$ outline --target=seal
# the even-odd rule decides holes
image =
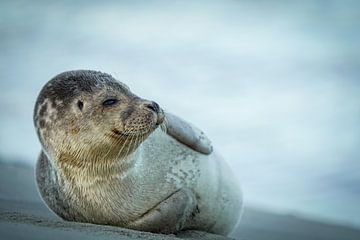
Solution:
[[[36,167],[36,180],[40,194],[49,208],[65,220],[117,226],[144,231],[164,233],[176,233],[182,230],[193,229],[224,235],[229,234],[238,224],[242,209],[242,195],[236,181],[224,159],[213,149],[210,142],[203,132],[184,120],[161,109],[157,103],[143,99],[132,93],[126,85],[116,80],[110,75],[97,71],[78,70],[60,73],[44,85],[36,101],[34,112],[34,123],[42,148]]]

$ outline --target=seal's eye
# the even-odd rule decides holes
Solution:
[[[104,106],[111,106],[116,104],[117,102],[118,104],[118,100],[116,99],[109,99],[105,100],[102,104]]]

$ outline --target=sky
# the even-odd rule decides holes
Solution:
[[[156,101],[163,108],[193,123],[204,131],[232,168],[241,184],[245,199],[245,204],[284,213],[293,214],[346,224],[360,226],[360,69],[360,3],[356,1],[248,1],[103,1],[56,1],[0,1],[0,156],[8,161],[20,161],[35,164],[40,147],[32,122],[32,112],[37,95],[44,84],[55,75],[66,70],[91,69],[109,73],[126,84],[139,96]]]

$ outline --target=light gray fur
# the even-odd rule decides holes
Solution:
[[[224,160],[212,147],[204,133],[185,121],[169,113],[165,115],[168,132],[158,127],[130,153],[112,162],[98,162],[96,166],[83,164],[79,166],[66,164],[59,161],[57,152],[64,146],[48,146],[57,143],[53,138],[64,136],[69,137],[68,133],[62,131],[52,134],[51,141],[42,135],[52,130],[39,126],[39,119],[44,119],[49,116],[45,113],[40,114],[39,110],[46,98],[42,96],[37,104],[38,108],[35,112],[35,123],[43,148],[36,167],[36,177],[40,193],[48,207],[65,220],[120,226],[145,231],[173,233],[186,229],[195,229],[225,235],[229,233],[235,228],[239,221],[242,209],[242,195],[235,178]],[[65,107],[58,114],[67,114]],[[47,121],[56,121],[56,119],[51,119]],[[85,143],[78,143],[78,147]]]

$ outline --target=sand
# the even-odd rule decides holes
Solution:
[[[165,235],[142,232],[116,227],[70,222],[64,221],[51,212],[43,203],[38,194],[34,178],[34,171],[32,167],[19,164],[0,162],[0,239],[35,239],[39,240],[44,239],[65,239],[69,240],[74,239],[157,239],[171,240],[178,239],[217,239],[221,240],[232,239],[225,237],[207,233],[195,231],[186,231],[176,235]],[[230,237],[237,239],[244,239],[257,240],[264,239],[268,240],[275,239],[304,239],[311,240],[320,239],[329,240],[333,239],[352,240],[356,240],[360,239],[360,230],[352,227],[342,226],[305,219],[294,216],[277,214],[267,212],[252,208],[245,208],[243,218],[239,227]]]

